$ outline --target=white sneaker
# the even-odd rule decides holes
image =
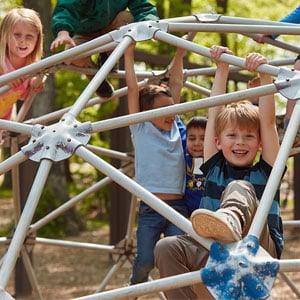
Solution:
[[[242,231],[240,222],[238,218],[234,213],[227,209],[220,209],[215,212],[209,210],[203,209],[197,209],[192,213],[191,218],[192,226],[196,233],[203,237],[207,238],[211,238],[222,243],[226,244],[238,241],[242,239],[241,235]]]

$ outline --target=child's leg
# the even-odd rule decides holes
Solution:
[[[150,272],[154,267],[154,249],[155,245],[160,238],[164,223],[164,218],[155,211],[150,207],[142,202],[141,202],[139,211],[137,233],[136,232],[137,240],[137,254],[134,260],[132,273],[130,279],[130,284],[135,284],[147,281]]]
[[[191,237],[185,235],[183,236],[173,236],[164,238],[158,241],[154,250],[155,258],[155,266],[159,269],[160,277],[163,278],[199,270],[204,267],[209,254],[208,251]],[[199,299],[213,299],[202,283],[198,284],[193,287],[189,286],[167,291],[164,292],[168,299],[189,300],[198,299],[196,294],[195,290],[200,291],[201,289],[201,295]]]
[[[191,220],[195,231],[204,237],[212,238],[224,243],[229,243],[240,240],[247,235],[257,208],[258,204],[254,188],[249,182],[242,180],[237,180],[231,182],[223,192],[221,201],[220,209],[215,212],[204,209],[195,210],[191,216]],[[273,257],[277,257],[274,243],[270,236],[267,223],[260,238],[260,245],[267,250]]]
[[[88,57],[82,57],[82,58],[71,61],[71,63],[79,67],[87,68],[91,68],[95,66],[90,56],[86,56]],[[72,38],[77,46],[89,41],[96,37],[90,34],[75,34]],[[70,49],[70,48],[67,44],[65,48],[66,49]]]
[[[105,33],[109,32],[116,29],[120,27],[134,22],[134,18],[132,14],[128,11],[124,10],[125,11],[121,11],[106,28],[101,31],[101,35]]]
[[[253,187],[248,183],[244,181],[233,181],[227,186],[222,195],[220,209],[216,211],[216,212],[204,209],[199,209],[194,211],[191,216],[191,220],[195,231],[204,237],[213,238],[224,243],[229,243],[241,240],[244,233],[248,230],[257,206],[257,201]]]
[[[189,215],[188,208],[185,203],[183,199],[180,199],[176,200],[169,200],[165,202],[171,206],[169,207],[171,207],[183,216],[187,218],[188,218]],[[179,235],[185,234],[185,232],[178,227],[167,219],[165,219],[166,224],[164,234],[164,236],[168,236]]]
[[[101,84],[96,91],[96,94],[100,97],[108,98],[112,96],[114,90],[113,86],[109,83],[109,81],[105,79]],[[101,35],[98,33],[92,33],[90,34],[75,34],[73,38],[74,41],[76,45],[80,45],[91,40]],[[87,68],[98,68],[96,64],[93,61],[90,56],[86,56],[88,57],[83,57],[79,59],[72,61],[73,64],[80,67]],[[93,76],[91,75],[86,75],[89,80],[92,80]],[[66,49],[68,48],[67,46]]]

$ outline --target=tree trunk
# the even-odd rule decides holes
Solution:
[[[115,244],[125,238],[127,228],[129,212],[130,208],[131,194],[115,183],[110,185],[110,199],[111,203],[110,218],[110,243]],[[110,131],[111,143],[111,149],[124,152],[132,152],[132,147],[131,140],[128,126],[126,127],[120,128]],[[119,106],[114,113],[115,116],[119,116],[121,115],[128,114],[127,103],[126,97],[122,97],[119,102]],[[120,165],[119,160],[112,159],[112,165],[119,169]],[[121,58],[120,63],[120,68],[123,69],[124,67],[124,62]],[[120,79],[120,87],[125,86],[125,81]]]
[[[228,6],[228,0],[216,0],[217,8],[217,13],[222,15],[226,15]],[[227,42],[227,35],[223,33],[220,33],[220,37],[221,41],[220,44],[223,46],[227,47],[228,43]]]

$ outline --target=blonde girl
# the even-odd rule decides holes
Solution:
[[[42,24],[37,12],[31,9],[23,8],[15,8],[8,12],[1,22],[0,29],[0,75],[8,73],[40,60],[43,53],[43,41]],[[0,118],[3,119],[10,120],[12,116],[13,107],[17,100],[25,100],[30,88],[34,85],[36,78],[19,78],[7,84],[12,88],[7,92],[0,95]],[[38,92],[42,90],[43,84],[34,90]],[[0,144],[2,140],[0,136]]]

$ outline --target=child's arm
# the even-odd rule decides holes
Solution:
[[[273,166],[279,149],[279,144],[278,135],[276,126],[275,103],[274,94],[259,97],[259,107],[260,129],[261,140],[262,154],[263,159],[270,165]],[[254,71],[259,65],[267,63],[267,61],[265,57],[258,53],[249,53],[246,58],[246,68],[250,71]],[[272,83],[272,77],[265,73],[260,73],[260,77],[261,85],[266,85]]]
[[[8,83],[8,84],[10,87],[11,88],[16,88],[24,83],[26,80],[25,78],[20,78],[16,79]]]
[[[40,92],[44,89],[45,85],[45,83],[46,77],[44,76],[45,77],[40,77],[36,76],[36,77],[31,78],[30,82],[30,86],[35,93],[39,93]]]
[[[128,108],[129,114],[140,112],[139,97],[139,92],[137,80],[134,68],[134,51],[135,45],[133,42],[126,50],[124,54],[125,62],[125,76],[126,82],[128,89]]]
[[[227,80],[229,71],[229,67],[228,63],[223,62],[219,61],[219,57],[224,53],[230,54],[232,53],[227,47],[217,46],[213,46],[210,51],[211,53],[211,57],[216,60],[217,67],[211,93],[211,96],[215,96],[220,94],[224,94],[226,91]],[[223,106],[216,106],[208,108],[208,119],[206,128],[205,132],[204,147],[204,161],[206,161],[212,157],[212,156],[218,152],[215,141],[216,141],[215,136],[215,120],[217,116],[222,110]]]

